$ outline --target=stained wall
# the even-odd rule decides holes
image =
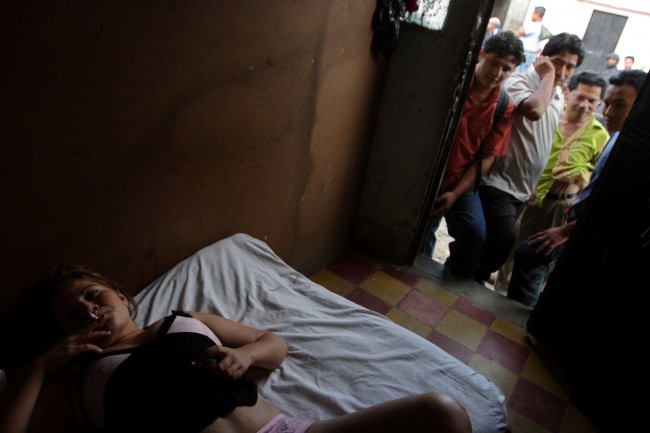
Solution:
[[[233,2],[211,1],[74,1],[65,3],[26,1],[4,3],[0,17],[0,44],[3,53],[2,80],[2,150],[0,154],[0,245],[0,311],[15,302],[18,292],[43,270],[57,263],[77,262],[92,266],[121,281],[135,292],[196,249],[241,231],[266,241],[287,263],[306,273],[348,246],[384,82],[386,61],[371,49],[374,0],[264,1]]]

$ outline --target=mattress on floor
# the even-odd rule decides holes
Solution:
[[[278,406],[289,416],[313,420],[329,418],[395,398],[430,391],[442,391],[450,394],[462,403],[469,413],[475,433],[502,432],[507,431],[507,415],[504,395],[497,386],[429,341],[395,324],[384,316],[360,306],[316,284],[286,264],[263,242],[244,234],[236,234],[202,249],[176,265],[140,292],[135,299],[139,305],[138,323],[143,326],[169,314],[174,309],[215,313],[239,322],[274,332],[285,340],[289,349],[288,355],[281,367],[258,378],[260,396]]]

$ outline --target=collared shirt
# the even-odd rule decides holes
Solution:
[[[506,155],[515,108],[513,103],[509,101],[508,106],[500,120],[493,127],[493,120],[500,91],[500,87],[496,87],[485,102],[472,106],[473,101],[471,93],[464,104],[464,108],[446,166],[440,190],[441,193],[452,190],[469,166],[474,163],[477,153],[480,149],[483,156],[492,156],[501,157]]]
[[[541,207],[544,198],[555,181],[576,185],[581,189],[588,183],[591,173],[602,150],[610,137],[603,125],[592,114],[588,120],[569,137],[565,139],[560,126],[556,128],[550,155],[543,173],[537,186],[537,194],[535,204]]]

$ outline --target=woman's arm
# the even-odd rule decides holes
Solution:
[[[196,312],[187,312],[192,316],[201,321],[213,331],[221,341],[224,346],[214,346],[208,349],[197,361],[197,365],[202,366],[210,365],[212,359],[217,360],[215,367],[231,378],[239,378],[250,366],[272,369],[279,367],[287,354],[287,346],[283,339],[268,331],[258,329],[212,314],[207,314]]]
[[[2,400],[2,404],[0,407],[0,431],[8,433],[17,433],[28,432],[30,421],[43,385],[46,375],[44,369],[39,366],[38,363],[33,363],[28,366],[19,369],[8,374],[8,388],[7,393]]]
[[[101,352],[101,348],[89,342],[94,338],[107,335],[108,331],[86,331],[66,338],[38,356],[27,365],[8,374],[7,380],[8,390],[0,405],[0,432],[7,433],[24,433],[32,431],[43,431],[41,427],[46,426],[48,432],[59,432],[68,431],[72,423],[70,387],[62,370],[69,362],[81,354],[87,352]]]

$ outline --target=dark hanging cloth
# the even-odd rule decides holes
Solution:
[[[372,18],[373,42],[373,47],[377,50],[381,51],[386,57],[390,57],[390,55],[396,47],[398,42],[400,26],[400,21],[405,15],[406,10],[404,3],[400,0],[378,0],[376,8]]]

